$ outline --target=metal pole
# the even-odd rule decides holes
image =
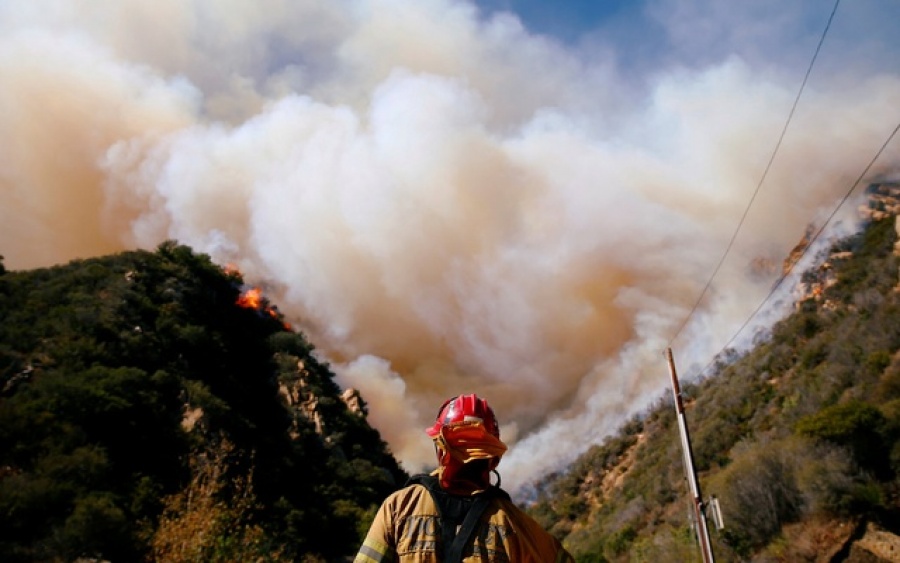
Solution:
[[[697,478],[693,460],[693,456],[680,388],[678,381],[671,348],[667,348],[666,355],[670,373],[681,439],[686,476],[688,480],[692,497],[697,534],[702,557],[704,563],[713,563],[714,559],[700,486]]]

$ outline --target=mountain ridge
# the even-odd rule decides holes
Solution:
[[[339,560],[351,553],[381,500],[408,477],[376,430],[366,423],[366,405],[360,396],[341,390],[302,333],[291,329],[265,299],[242,303],[243,278],[170,240],[153,251],[132,251],[24,272],[2,270],[0,281],[0,488],[0,557],[3,561],[134,560]]]
[[[833,243],[800,278],[794,311],[754,338],[754,346],[743,352],[726,348],[706,374],[682,384],[693,451],[702,491],[720,499],[726,528],[710,532],[718,561],[892,561],[900,551],[900,508],[897,475],[900,459],[900,386],[900,323],[898,227],[898,184],[869,186],[861,231]],[[564,469],[537,484],[537,499],[528,509],[561,539],[580,561],[702,560],[688,514],[690,505],[671,390]],[[797,246],[794,254],[807,248],[808,238]]]

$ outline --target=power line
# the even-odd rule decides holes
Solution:
[[[737,225],[725,250],[691,310],[676,331],[674,335],[670,340],[668,345],[670,348],[672,344],[696,312],[723,264],[729,254],[755,200],[771,168],[776,156],[779,151],[809,78],[812,70],[831,25],[841,0],[836,1],[817,45],[785,123],[768,162],[760,179]]]

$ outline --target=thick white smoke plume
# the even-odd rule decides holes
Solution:
[[[784,258],[811,222],[820,221],[844,195],[900,118],[900,74],[896,65],[896,2],[862,0],[841,6],[780,151],[722,269],[694,314],[687,317],[734,232],[768,162],[829,14],[821,2],[754,2],[745,7],[710,1],[655,0],[571,40],[534,34],[511,12],[485,10],[463,0],[261,0],[256,2],[196,0],[0,2],[0,250],[9,269],[31,268],[131,248],[151,248],[171,238],[240,268],[305,333],[337,371],[341,385],[358,387],[370,405],[370,419],[410,471],[432,464],[432,448],[423,432],[444,398],[474,391],[494,405],[511,450],[500,467],[511,490],[570,460],[668,388],[664,351],[671,341],[683,375],[708,362],[767,294]],[[872,171],[882,175],[900,160],[895,142]]]

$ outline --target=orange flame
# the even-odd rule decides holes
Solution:
[[[243,274],[239,268],[234,264],[228,263],[223,268],[224,274],[231,276],[237,276],[241,278],[243,277]]]
[[[257,287],[249,289],[239,296],[236,304],[241,307],[254,309],[266,313],[275,319],[280,321],[286,330],[291,330],[291,325],[281,319],[281,314],[273,307],[265,304],[261,289]]]
[[[260,288],[254,287],[241,294],[237,300],[237,304],[242,307],[256,309],[261,309],[262,305],[262,294]]]

